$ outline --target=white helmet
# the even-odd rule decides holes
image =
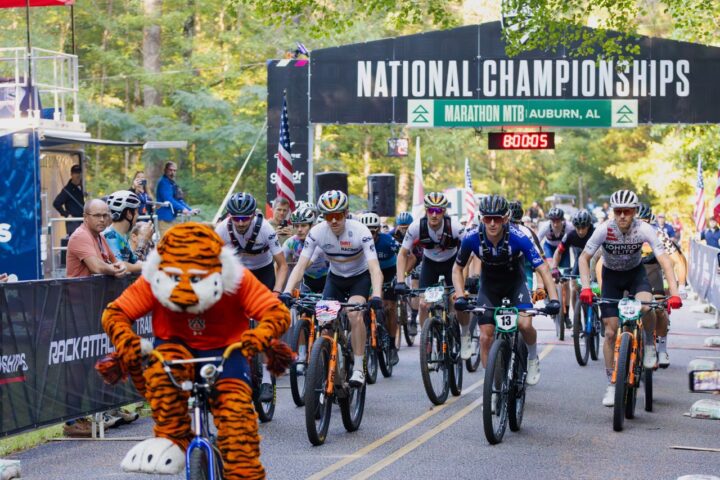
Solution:
[[[122,214],[125,209],[138,209],[142,203],[139,198],[135,193],[128,190],[121,190],[113,193],[107,197],[107,202],[113,221],[120,221]]]
[[[374,228],[380,228],[381,224],[380,217],[376,213],[372,212],[364,213],[360,216],[360,222],[366,226],[371,229]]]
[[[618,190],[611,195],[610,200],[610,208],[639,208],[639,200],[637,196],[633,191],[629,190]]]

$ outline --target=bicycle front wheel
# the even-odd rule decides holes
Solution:
[[[322,445],[325,441],[329,427],[333,400],[326,395],[331,349],[330,340],[324,337],[319,337],[313,345],[306,383],[305,398],[305,409],[306,429],[309,441],[314,445]]]
[[[632,401],[632,387],[629,383],[630,360],[632,339],[632,335],[628,332],[623,332],[621,335],[620,345],[616,369],[615,397],[614,401],[613,422],[613,430],[622,432],[627,402]]]
[[[375,384],[377,380],[378,370],[378,361],[377,350],[371,346],[371,331],[368,329],[366,333],[367,337],[365,349],[365,365],[364,365],[367,384]]]
[[[441,320],[436,317],[426,319],[421,333],[420,342],[420,365],[423,384],[427,395],[431,402],[436,405],[441,405],[446,401],[449,392],[448,363],[446,360],[446,354],[443,350],[443,325]]]
[[[291,340],[290,346],[293,351],[297,353],[297,359],[290,367],[289,375],[292,397],[296,406],[304,406],[304,398],[306,374],[309,362],[310,351],[308,350],[309,338],[309,326],[307,320],[299,319],[292,328],[290,340]]]
[[[509,379],[509,371],[510,347],[506,340],[500,339],[494,341],[489,353],[485,373],[483,389],[483,423],[485,435],[489,443],[493,445],[501,442],[507,426],[508,421]]]
[[[588,310],[593,307],[588,307],[584,305],[578,300],[575,305],[574,309],[573,330],[573,340],[576,359],[580,366],[586,366],[590,352],[591,334],[588,334]]]
[[[222,460],[219,451],[214,448],[213,451],[214,461],[213,476],[211,477],[210,473],[209,460],[206,452],[203,448],[198,447],[191,449],[188,462],[188,480],[207,480],[211,478],[222,479]]]
[[[449,317],[448,320],[450,323],[447,333],[448,352],[449,352],[447,359],[449,363],[448,367],[449,375],[449,387],[453,396],[461,396],[462,390],[464,363],[461,356],[461,334],[459,325],[455,317]]]
[[[564,309],[561,301],[561,307],[559,313],[554,316],[556,331],[556,336],[560,341],[564,341],[565,335],[565,318]],[[564,298],[562,297],[563,292],[562,283],[558,283],[557,288],[558,298],[560,299]]]
[[[480,328],[477,314],[473,315],[470,324],[470,330],[472,349],[472,354],[470,358],[465,361],[466,370],[471,373],[476,371],[479,367],[481,360],[480,337]]]
[[[271,375],[272,400],[263,402],[259,397],[259,387],[253,396],[253,403],[260,422],[264,423],[271,421],[273,418],[275,409],[277,392],[276,389],[276,379],[274,375]],[[261,385],[263,373],[263,365],[259,355],[255,355],[252,360],[257,386]]]
[[[518,339],[518,345],[516,358],[514,364],[514,370],[510,385],[508,400],[508,417],[510,430],[515,432],[520,430],[523,418],[526,393],[526,385],[524,381],[525,373],[527,370],[527,346],[521,336]]]

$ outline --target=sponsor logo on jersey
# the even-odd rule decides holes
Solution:
[[[635,254],[642,249],[642,243],[622,244],[612,244],[606,242],[604,245],[605,250],[609,253],[615,255],[631,255]]]
[[[607,237],[606,235],[607,240],[613,241],[617,241],[618,240],[616,236],[615,235],[614,231],[612,228],[608,228],[607,231]]]

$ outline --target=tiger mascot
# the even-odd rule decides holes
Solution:
[[[289,328],[290,316],[286,307],[243,266],[230,247],[226,247],[212,228],[198,223],[187,223],[170,228],[145,262],[141,276],[118,298],[107,306],[102,318],[102,325],[116,349],[111,358],[98,363],[98,370],[109,383],[115,383],[129,374],[136,388],[149,402],[155,424],[154,437],[135,445],[127,454],[120,465],[125,471],[176,475],[184,468],[186,450],[193,437],[187,403],[189,394],[174,387],[158,361],[152,356],[144,370],[142,360],[154,347],[168,360],[220,355],[228,344],[240,341],[244,346],[232,354],[216,384],[216,395],[211,398],[210,405],[217,431],[217,444],[222,455],[226,479],[264,479],[265,472],[260,459],[257,417],[252,404],[248,358],[265,351],[270,372],[281,373],[286,368],[292,354],[286,345],[276,340]],[[131,328],[132,322],[152,312],[154,345],[135,334]],[[194,379],[195,370],[191,363],[174,372],[179,381]],[[249,330],[249,317],[257,320],[257,326]]]

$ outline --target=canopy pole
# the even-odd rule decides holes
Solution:
[[[30,0],[26,0],[26,33],[27,55],[27,75],[26,79],[27,89],[27,94],[29,97],[29,106],[28,117],[31,117],[35,108],[34,95],[32,89],[32,72],[33,66],[31,48],[30,21]]]
[[[30,0],[26,0],[26,39],[27,51],[29,57],[30,55],[31,51],[31,47],[30,24]]]
[[[70,5],[70,10],[71,32],[71,42],[72,54],[76,56],[76,50],[75,27],[74,4],[74,3]]]

